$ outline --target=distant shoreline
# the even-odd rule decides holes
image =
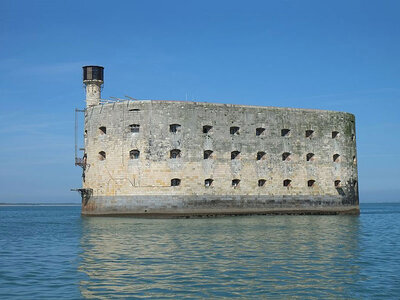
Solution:
[[[81,204],[77,203],[0,203],[0,206],[81,206]]]
[[[81,203],[0,203],[0,207],[5,206],[81,206]],[[389,204],[400,204],[400,200],[399,202],[364,202],[360,203],[360,205],[371,204],[384,204],[382,205]]]

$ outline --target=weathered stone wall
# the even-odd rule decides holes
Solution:
[[[95,106],[87,109],[85,120],[85,150],[87,161],[83,186],[94,191],[90,201],[83,206],[83,212],[94,212],[102,207],[112,210],[124,199],[131,197],[133,203],[138,199],[166,199],[189,197],[204,201],[235,199],[240,202],[247,201],[258,201],[290,199],[308,200],[314,205],[323,198],[340,205],[358,206],[356,150],[354,116],[348,113],[314,110],[170,101],[129,101]],[[173,148],[181,150],[181,157],[170,159],[170,152]],[[140,150],[138,159],[130,157],[130,150]],[[170,186],[173,178],[181,179],[180,186]],[[170,132],[170,124],[182,125],[175,132]],[[214,151],[209,159],[204,159],[204,150]],[[140,125],[139,132],[131,132],[131,124]],[[140,209],[156,207],[143,201]],[[238,133],[232,135],[229,127],[239,127]],[[202,133],[205,125],[213,126],[208,133]],[[106,158],[100,161],[99,156],[100,151],[105,151]],[[230,159],[233,151],[241,152],[235,159]],[[213,179],[211,186],[205,186],[205,179]],[[282,129],[290,129],[289,135],[282,136]],[[234,179],[240,179],[238,186],[231,186]],[[257,152],[267,153],[258,161]],[[283,153],[290,153],[289,158],[283,161]],[[307,162],[307,153],[314,153],[313,157]],[[128,211],[135,212],[135,205],[130,205]],[[263,132],[257,135],[257,128],[265,128]],[[289,186],[283,186],[286,179],[290,180]],[[265,184],[259,187],[259,180],[265,180]],[[334,154],[340,154],[339,158],[334,162]],[[316,181],[309,187],[310,179]],[[341,183],[335,187],[335,180]],[[127,210],[126,205],[120,210]]]

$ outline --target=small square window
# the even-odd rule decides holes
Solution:
[[[140,125],[138,124],[132,124],[131,123],[130,128],[131,133],[138,133],[140,128]]]
[[[241,128],[237,127],[233,126],[235,127],[230,127],[230,134],[233,135],[239,135],[239,129]]]
[[[99,134],[101,135],[105,135],[107,131],[105,126],[101,126],[100,128],[99,126]]]
[[[233,180],[232,181],[232,187],[236,188],[239,187],[240,180],[239,179],[235,179]]]
[[[290,129],[282,129],[281,131],[281,135],[282,137],[286,137],[290,136]]]
[[[306,138],[310,138],[313,137],[314,133],[314,131],[312,130],[306,130],[305,136]]]
[[[179,186],[181,184],[181,180],[177,178],[175,178],[171,180],[171,186]]]
[[[238,151],[234,151],[232,152],[231,153],[231,160],[238,159],[239,157],[240,152]]]
[[[170,132],[172,133],[176,133],[180,131],[181,129],[181,125],[179,124],[171,124],[170,127]]]
[[[203,133],[211,133],[211,131],[213,127],[214,126],[208,125],[204,125],[203,128]]]
[[[211,178],[205,180],[205,187],[211,187],[213,183],[213,179],[209,179]]]
[[[265,128],[256,128],[256,136],[259,136],[264,134],[265,130]]]

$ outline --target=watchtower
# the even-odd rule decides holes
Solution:
[[[86,86],[86,106],[89,107],[99,105],[101,97],[101,88],[104,82],[104,67],[100,66],[83,66],[83,82]]]

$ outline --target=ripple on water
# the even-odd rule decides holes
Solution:
[[[81,218],[77,207],[36,207],[0,208],[0,298],[80,298],[144,297],[163,298],[205,298],[228,297],[255,298],[265,297],[280,298],[294,297],[303,298],[374,298],[382,296],[393,298],[400,296],[400,244],[400,206],[362,206],[362,216],[264,216],[205,219],[175,219]]]

